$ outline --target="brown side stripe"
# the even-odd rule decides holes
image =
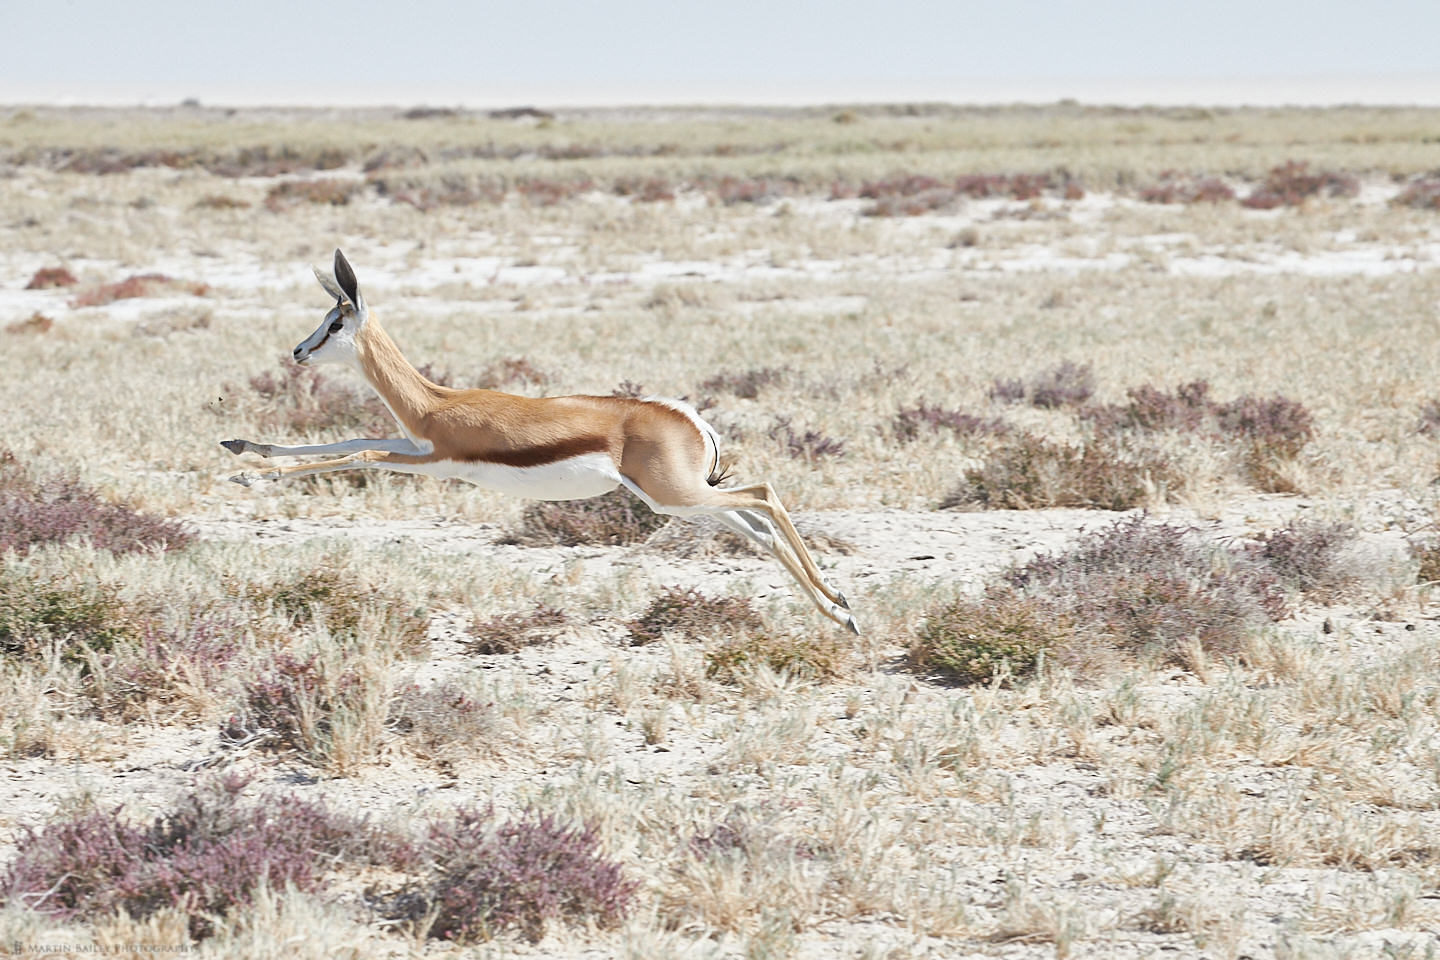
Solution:
[[[608,452],[609,444],[605,437],[597,435],[564,440],[549,444],[510,450],[496,450],[464,456],[464,461],[491,463],[514,467],[533,467],[561,461],[586,454]]]

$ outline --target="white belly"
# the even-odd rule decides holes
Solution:
[[[621,477],[612,459],[605,453],[591,453],[552,463],[530,467],[514,467],[491,463],[446,461],[434,465],[441,468],[436,475],[463,480],[485,488],[519,497],[541,500],[561,500],[584,499],[607,493],[621,484]]]

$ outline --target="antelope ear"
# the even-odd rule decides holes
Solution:
[[[362,303],[358,288],[358,284],[353,270],[338,247],[335,253],[334,271],[336,280],[345,297],[357,310],[362,308]]]
[[[345,297],[343,292],[333,278],[325,274],[317,267],[314,268],[316,278],[324,290],[338,301],[342,301]]]

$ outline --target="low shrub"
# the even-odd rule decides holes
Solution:
[[[74,286],[78,281],[70,271],[63,267],[48,267],[37,270],[27,284],[25,289],[45,289]]]
[[[767,431],[767,436],[778,444],[783,452],[792,458],[813,463],[823,457],[840,457],[844,455],[845,441],[836,439],[814,430],[807,430],[798,434],[791,424],[791,418],[786,416],[777,416]]]
[[[1247,208],[1267,210],[1282,206],[1299,206],[1308,199],[1322,195],[1333,197],[1355,197],[1359,192],[1359,180],[1354,176],[1346,172],[1326,170],[1311,171],[1308,162],[1292,160],[1271,169],[1263,182],[1241,201]]]
[[[1413,178],[1391,201],[1393,205],[1425,210],[1440,210],[1440,176],[1432,174]]]
[[[281,212],[303,204],[314,204],[334,206],[348,205],[354,197],[365,188],[364,181],[333,178],[321,179],[284,181],[276,184],[268,190],[264,202],[265,207],[272,212]]]
[[[1349,552],[1356,539],[1356,530],[1348,524],[1307,519],[1293,519],[1283,527],[1265,533],[1245,548],[1250,557],[1263,563],[1288,588],[1321,602],[1334,602],[1356,583],[1360,573]]]
[[[99,919],[121,911],[140,921],[164,909],[182,910],[189,918],[189,934],[198,940],[213,934],[215,919],[249,906],[257,888],[312,890],[320,888],[325,871],[343,860],[400,860],[404,844],[383,842],[361,821],[333,813],[323,805],[291,795],[270,797],[243,806],[238,799],[247,781],[233,775],[204,783],[147,825],[129,822],[119,810],[84,809],[62,817],[42,828],[23,827],[16,853],[0,881],[0,892],[6,903],[22,904],[58,920]]]
[[[1207,652],[1225,654],[1236,651],[1247,629],[1285,616],[1289,602],[1275,572],[1243,551],[1232,551],[1206,544],[1181,527],[1153,523],[1137,515],[1090,534],[1062,553],[1040,556],[1008,572],[1002,581],[1006,587],[1049,599],[1074,618],[1079,629],[1100,630],[1123,649],[1131,651],[1157,649],[1165,659],[1178,660],[1183,642],[1196,638]]]
[[[95,654],[87,661],[90,668],[85,690],[100,716],[128,721],[143,717],[156,706],[174,710],[182,701],[212,698],[229,679],[244,647],[245,629],[230,617],[207,615],[181,627],[159,625],[144,620],[132,634],[123,635],[108,645],[108,652]]]
[[[1139,197],[1143,202],[1165,204],[1221,203],[1234,200],[1236,195],[1234,189],[1215,177],[1185,174],[1173,171],[1162,171],[1156,182],[1139,190]]]
[[[431,820],[421,847],[428,866],[428,878],[393,895],[380,906],[389,919],[427,925],[429,937],[465,943],[488,940],[512,930],[533,941],[539,941],[553,921],[582,921],[604,928],[616,926],[630,911],[639,884],[625,878],[620,864],[602,857],[596,835],[588,828],[563,826],[551,817],[530,817],[496,825],[491,809],[471,808],[459,810],[453,818]]]
[[[1081,406],[1094,394],[1095,380],[1090,364],[1079,365],[1071,361],[1064,361],[1057,365],[1032,376],[1028,380],[1012,379],[996,379],[989,392],[990,398],[1013,404],[1028,399],[1031,405],[1045,409]]]
[[[14,335],[39,334],[46,334],[53,328],[54,322],[53,318],[47,316],[35,310],[27,319],[9,323],[4,328],[6,333]]]
[[[528,504],[523,513],[519,528],[505,535],[500,543],[535,546],[620,545],[641,542],[670,521],[669,517],[654,513],[642,502],[622,489],[601,496],[574,501],[541,501]]]
[[[115,283],[103,284],[80,292],[69,302],[72,308],[103,306],[122,299],[138,298],[177,293],[183,293],[195,296],[205,296],[209,291],[208,285],[202,283],[177,280],[158,273],[133,275]]]
[[[42,656],[50,644],[59,644],[62,657],[73,662],[84,662],[87,651],[106,652],[122,640],[135,638],[139,633],[142,619],[121,600],[116,585],[47,578],[30,572],[19,566],[0,564],[0,654],[30,657]]]
[[[762,620],[748,599],[740,597],[711,597],[694,588],[664,587],[639,617],[626,623],[630,644],[636,646],[656,642],[668,634],[677,634],[689,639],[705,639],[761,630]]]
[[[1299,547],[1280,539],[1268,554],[1264,543],[1231,549],[1205,542],[1185,529],[1135,516],[1091,533],[1061,552],[1039,556],[1010,570],[988,585],[983,597],[953,599],[931,609],[911,646],[909,656],[913,668],[967,682],[987,682],[1000,675],[1003,663],[1011,676],[1022,677],[1044,659],[1083,675],[1101,673],[1128,658],[1141,657],[1188,667],[1192,643],[1210,656],[1236,656],[1249,633],[1288,614],[1292,600],[1286,579],[1287,571],[1322,568],[1311,557],[1330,556],[1317,539]]]
[[[1148,385],[1130,389],[1128,403],[1091,406],[1078,411],[1101,435],[1114,435],[1128,431],[1174,430],[1207,435],[1231,445],[1242,475],[1259,489],[1274,492],[1288,492],[1294,489],[1284,470],[1314,437],[1313,419],[1305,405],[1278,394],[1268,398],[1245,395],[1224,404],[1210,399],[1208,383],[1202,380],[1183,384],[1173,394]]]
[[[849,670],[854,651],[852,647],[837,631],[829,630],[812,635],[798,635],[762,630],[740,633],[732,633],[705,651],[706,676],[725,682],[736,682],[756,666],[763,665],[778,673],[786,673],[806,679],[828,680],[845,676]]]
[[[1076,629],[1073,621],[1042,600],[1007,591],[996,591],[982,598],[963,598],[944,604],[927,615],[908,651],[910,667],[926,674],[941,674],[960,683],[988,683],[1001,674],[1019,679],[1032,673],[1043,657],[1051,656],[1076,640]]]
[[[143,514],[124,504],[107,503],[95,492],[72,478],[35,479],[9,451],[0,450],[0,555],[9,550],[23,554],[40,545],[84,538],[97,548],[120,554],[148,549],[163,550],[177,549],[191,542],[194,536],[176,522]]]
[[[395,421],[379,398],[369,391],[362,395],[356,388],[334,381],[313,367],[297,365],[286,358],[280,361],[278,373],[268,370],[249,379],[251,413],[259,429],[281,431],[290,434],[306,434],[329,430],[340,430],[360,436],[383,436],[396,431]],[[232,395],[238,392],[234,386],[226,386]]]
[[[549,381],[549,376],[534,366],[526,357],[510,357],[495,361],[486,367],[478,376],[473,385],[485,389],[496,389],[517,383],[525,385],[540,385]],[[428,374],[428,378],[441,383],[444,378],[437,378]]]
[[[347,652],[330,658],[314,652],[303,658],[282,650],[243,680],[239,708],[219,726],[223,742],[242,742],[260,734],[270,749],[293,749],[306,761],[343,774],[370,759],[379,747],[388,717],[389,681],[382,666]]]
[[[964,470],[960,483],[939,503],[939,509],[1034,509],[1056,507],[1074,507],[1122,510],[1143,506],[1166,491],[1179,488],[1185,480],[1180,468],[1159,451],[1142,448],[1127,450],[1120,444],[1097,439],[1074,446],[1050,441],[1025,432],[997,449],[981,465]]]
[[[483,620],[476,618],[472,623],[470,630],[472,637],[466,644],[468,652],[479,654],[513,654],[526,647],[551,642],[569,621],[564,611],[541,604],[528,614],[518,613],[506,614]]]
[[[1080,417],[1092,423],[1099,432],[1113,432],[1123,430],[1166,430],[1199,431],[1205,428],[1216,414],[1216,406],[1209,398],[1210,385],[1205,381],[1199,380],[1179,386],[1172,394],[1148,384],[1128,390],[1128,403],[1093,405],[1078,411]]]
[[[905,443],[917,440],[925,430],[932,434],[948,431],[956,436],[1001,436],[1010,432],[1010,426],[1001,419],[994,417],[978,417],[956,409],[946,409],[936,405],[932,405],[921,399],[914,407],[901,407],[891,419],[889,426],[890,432],[898,442]]]
[[[725,392],[742,399],[756,399],[762,389],[783,384],[792,378],[794,372],[788,367],[752,368],[743,372],[729,372],[718,374],[703,381],[699,386],[700,390],[706,392]]]
[[[321,626],[334,638],[352,638],[380,634],[401,650],[413,650],[423,646],[430,620],[426,610],[406,603],[400,598],[387,596],[343,567],[339,559],[328,558],[321,563],[291,578],[238,585],[236,590],[254,604],[265,606],[292,628],[313,624]]]

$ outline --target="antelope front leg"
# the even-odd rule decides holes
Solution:
[[[384,469],[407,473],[425,473],[428,456],[418,456],[387,451],[365,450],[340,459],[315,463],[276,467],[259,474],[243,473],[232,476],[230,480],[247,487],[260,480],[276,480],[314,475],[351,469]]]
[[[233,454],[253,453],[268,459],[277,456],[343,455],[369,451],[375,451],[420,456],[429,452],[428,445],[419,445],[407,438],[387,438],[383,439],[355,439],[329,444],[301,445],[288,445],[263,444],[241,439],[222,441],[220,445]]]

